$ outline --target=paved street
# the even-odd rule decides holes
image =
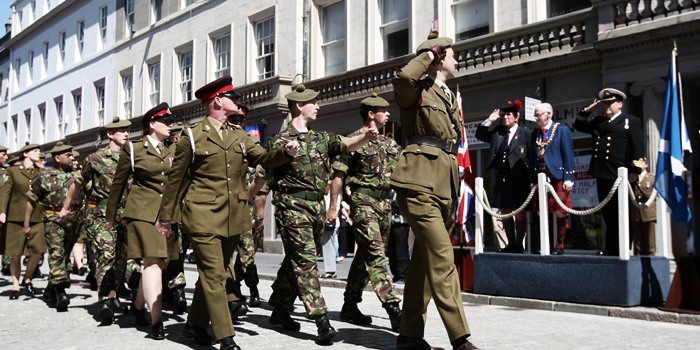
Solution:
[[[700,330],[698,326],[582,314],[475,304],[464,304],[473,334],[471,341],[482,349],[695,349],[700,342]],[[132,317],[120,316],[114,325],[101,327],[93,319],[96,297],[87,287],[80,276],[72,276],[76,282],[68,292],[73,296],[68,312],[58,313],[48,308],[39,296],[31,297],[23,295],[16,301],[9,301],[10,286],[7,278],[0,278],[0,349],[15,349],[211,349],[215,348],[198,346],[181,336],[184,319],[167,311],[165,315],[166,341],[155,341],[147,338],[147,329],[137,329]],[[323,292],[330,310],[332,323],[339,332],[332,349],[393,349],[395,334],[390,331],[388,319],[373,293],[366,292],[360,308],[373,317],[374,323],[369,327],[361,327],[339,321],[338,315],[343,299],[343,289],[331,286],[342,286],[342,282],[330,283],[324,279]],[[254,308],[236,327],[236,342],[244,349],[312,349],[329,348],[316,345],[313,340],[316,334],[315,324],[304,317],[302,304],[297,303],[294,318],[303,324],[300,332],[287,333],[267,322],[272,310],[263,302],[263,308]],[[262,277],[260,289],[263,299],[269,298],[272,277],[280,261],[280,255],[261,253],[257,263]],[[425,337],[433,345],[451,349],[447,336],[435,308],[430,306]],[[187,264],[188,294],[189,299],[196,276],[192,265]],[[339,279],[346,278],[350,260],[338,265]],[[47,283],[45,279],[35,280],[35,286],[43,289]],[[49,270],[45,264],[41,269],[45,273]]]

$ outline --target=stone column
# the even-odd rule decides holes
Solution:
[[[666,82],[659,78],[655,79],[635,82],[630,88],[630,92],[635,96],[642,97],[643,103],[643,115],[637,117],[642,118],[642,123],[646,142],[645,145],[645,155],[648,160],[649,167],[648,171],[654,173],[658,154],[658,146],[660,134],[660,130],[663,120],[663,109],[665,89]]]

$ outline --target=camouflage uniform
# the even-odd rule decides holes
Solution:
[[[238,254],[235,261],[234,268],[236,281],[244,280],[246,285],[250,288],[258,285],[259,279],[257,272],[257,268],[255,264],[255,255],[263,235],[264,226],[259,224],[254,224],[252,230],[244,232],[240,237],[237,247]],[[256,169],[250,168],[246,180],[249,185],[258,177],[266,177],[266,172],[259,165]],[[267,195],[269,192],[269,187],[267,183],[258,191],[258,195],[261,194]],[[250,205],[251,217],[257,220],[255,210],[255,203]]]
[[[356,304],[362,301],[362,292],[369,280],[377,296],[383,304],[398,303],[400,299],[394,290],[390,276],[384,266],[387,262],[385,251],[391,226],[391,203],[389,199],[389,178],[398,159],[401,149],[393,139],[380,135],[376,141],[369,142],[360,149],[344,160],[344,164],[336,162],[333,167],[347,174],[346,182],[351,190],[350,202],[351,216],[355,230],[355,238],[358,248],[349,271],[347,287],[344,294],[345,302]],[[347,137],[356,136],[357,132]]]
[[[112,180],[119,158],[119,152],[114,152],[108,148],[103,148],[88,156],[81,171],[80,176],[76,176],[76,182],[82,184],[87,181],[93,182],[91,191],[84,192],[88,198],[85,223],[87,232],[87,237],[90,242],[94,253],[95,265],[95,276],[98,287],[98,295],[105,298],[111,290],[118,290],[120,285],[124,280],[128,280],[133,271],[140,272],[141,266],[132,260],[127,265],[126,252],[127,248],[126,237],[126,227],[122,217],[125,201],[123,196],[118,207],[117,219],[112,230],[108,231],[104,229],[107,200]]]
[[[272,189],[274,192],[273,203],[276,207],[275,218],[278,231],[281,236],[285,251],[285,257],[272,286],[273,292],[269,303],[288,310],[292,309],[295,295],[299,296],[309,316],[321,316],[327,313],[325,301],[321,293],[317,265],[317,251],[315,247],[320,246],[325,224],[325,206],[323,200],[326,184],[330,177],[331,165],[330,159],[342,154],[347,154],[347,145],[341,136],[332,136],[325,132],[311,130],[307,133],[300,133],[291,123],[288,127],[270,140],[271,146],[297,139],[300,145],[299,153],[291,162],[268,171],[273,175]]]
[[[38,202],[44,205],[44,228],[49,256],[48,260],[50,269],[48,282],[50,286],[59,286],[65,288],[69,287],[70,281],[68,274],[68,264],[73,246],[77,240],[78,234],[76,230],[78,221],[78,212],[73,210],[65,220],[60,220],[59,213],[63,205],[68,190],[74,181],[75,173],[71,172],[65,172],[57,168],[40,173],[38,181],[33,182],[28,193],[28,200],[34,204]],[[71,204],[71,208],[77,208],[83,199],[76,195]]]

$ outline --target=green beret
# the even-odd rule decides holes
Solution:
[[[72,151],[73,146],[64,144],[62,143],[64,142],[60,141],[55,144],[55,146],[48,152],[53,156],[54,156],[70,151]]]
[[[38,144],[31,144],[27,141],[25,144],[18,152],[20,155],[25,152],[30,151],[34,149],[40,149],[40,145]]]
[[[11,166],[15,163],[20,160],[20,159],[19,155],[15,155],[11,157],[10,157],[7,163]]]
[[[425,50],[429,50],[433,47],[437,45],[438,46],[449,47],[453,44],[453,39],[446,37],[438,37],[438,32],[432,31],[428,36],[427,40],[419,45],[416,52],[419,53]]]
[[[122,120],[117,116],[115,116],[112,121],[111,123],[105,125],[105,128],[109,130],[110,129],[115,129],[128,128],[131,124],[131,122],[127,120]]]
[[[366,98],[361,101],[361,104],[368,107],[379,108],[385,108],[389,107],[389,102],[382,98],[378,96],[376,92],[371,92],[370,96]]]
[[[293,91],[285,95],[285,99],[298,102],[304,102],[312,100],[317,97],[319,93],[311,89],[307,89],[303,84],[298,84]]]
[[[8,148],[4,146],[0,145],[0,152],[7,152],[8,150]]]
[[[77,159],[80,155],[81,154],[77,151],[73,150],[72,153],[73,157]]]

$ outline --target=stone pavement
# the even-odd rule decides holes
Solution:
[[[700,342],[700,329],[693,325],[601,316],[578,312],[557,312],[512,306],[527,302],[515,300],[508,304],[493,296],[489,304],[465,303],[465,310],[473,333],[472,342],[483,349],[695,349]],[[58,313],[47,307],[40,296],[30,297],[23,295],[16,301],[9,301],[10,286],[7,278],[0,278],[0,349],[215,349],[219,348],[199,346],[181,336],[184,318],[165,311],[166,341],[155,341],[147,338],[147,329],[137,329],[132,317],[120,316],[114,325],[100,327],[94,319],[96,296],[83,281],[83,277],[71,275],[75,282],[69,290],[72,298],[68,312]],[[346,259],[338,268],[339,280],[323,280],[323,292],[330,310],[329,315],[335,328],[340,332],[332,349],[394,349],[395,333],[390,331],[388,318],[373,293],[365,292],[361,310],[373,317],[374,323],[366,328],[339,321],[339,311],[343,302],[343,287],[350,261]],[[272,310],[264,302],[262,308],[255,308],[236,325],[236,342],[244,349],[314,349],[331,348],[317,345],[313,340],[316,334],[315,324],[304,317],[303,306],[297,302],[294,318],[302,324],[301,332],[285,332],[267,322]],[[272,279],[282,257],[276,254],[259,254],[257,262],[261,276],[260,291],[264,301],[270,296]],[[431,345],[451,348],[437,311],[431,303],[428,313],[425,337]],[[187,297],[191,298],[192,287],[196,278],[195,266],[187,264]],[[40,289],[45,287],[46,279],[37,279],[34,285]],[[42,271],[47,272],[48,268],[44,264]],[[589,310],[584,306],[579,306],[580,310]],[[464,294],[463,298],[468,299],[470,294]]]

